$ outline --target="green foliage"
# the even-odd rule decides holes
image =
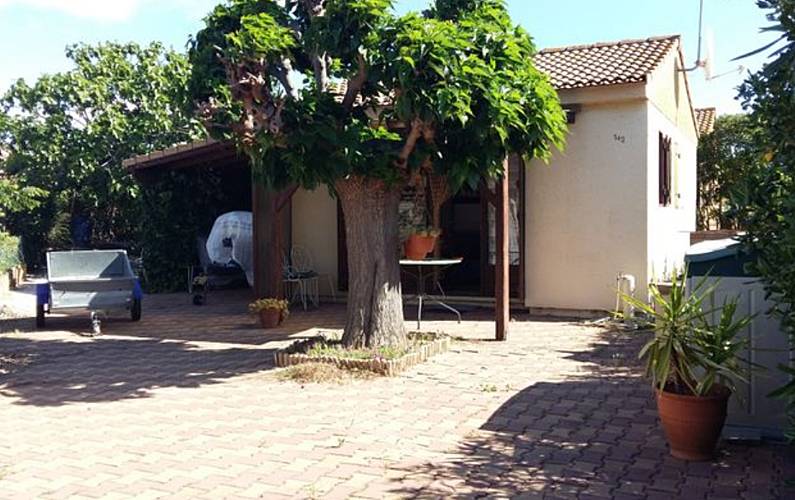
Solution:
[[[534,157],[548,157],[552,146],[562,146],[566,122],[556,94],[547,77],[533,67],[534,46],[528,33],[512,24],[503,2],[492,0],[460,2],[441,1],[423,15],[412,13],[399,17],[393,13],[391,0],[350,0],[305,1],[233,0],[219,6],[205,19],[205,27],[191,40],[189,56],[194,68],[190,87],[195,109],[213,136],[233,141],[250,157],[260,179],[269,185],[280,186],[295,182],[310,189],[321,183],[334,188],[335,181],[354,175],[380,179],[392,183],[406,182],[419,168],[430,168],[448,178],[454,189],[501,175],[503,159],[512,152]],[[340,91],[340,83],[346,82],[347,94]]]
[[[21,264],[20,245],[20,239],[0,230],[0,273],[4,273],[9,270]]]
[[[714,131],[700,139],[698,153],[698,187],[699,199],[698,226],[702,229],[740,229],[740,221],[737,212],[731,208],[730,200],[741,194],[745,187],[748,179],[754,177],[766,167],[765,152],[759,147],[763,144],[762,129],[750,117],[744,114],[722,116],[717,119]]]
[[[151,292],[169,292],[184,291],[186,286],[187,267],[198,263],[196,237],[207,236],[222,207],[229,202],[222,187],[222,177],[216,170],[205,170],[198,172],[176,170],[165,173],[155,182],[145,184],[142,188],[142,210],[146,215],[146,220],[141,229],[141,239],[143,262],[146,275],[145,288]]]
[[[765,153],[767,165],[750,176],[744,190],[733,200],[742,224],[748,232],[745,242],[758,257],[753,269],[765,279],[767,292],[775,303],[774,313],[780,317],[785,331],[795,342],[795,30],[795,0],[768,0],[756,2],[761,8],[769,9],[768,18],[772,24],[762,30],[780,35],[777,41],[759,50],[772,50],[770,62],[757,73],[750,76],[740,89],[740,94],[751,113],[751,121],[762,130],[762,143],[760,147]],[[795,419],[795,382],[791,382],[775,394],[790,402],[790,413]]]
[[[22,80],[16,82],[0,100],[0,147],[9,154],[0,167],[40,202],[35,206],[28,203],[10,207],[3,221],[14,233],[23,235],[27,256],[35,262],[45,248],[56,243],[47,239],[56,221],[68,219],[78,214],[92,221],[95,241],[135,241],[141,218],[138,185],[121,165],[124,159],[196,137],[200,130],[197,123],[182,112],[189,70],[186,58],[155,43],[144,47],[133,44],[104,43],[95,46],[77,45],[67,48],[66,54],[75,66],[66,72],[43,76],[32,85]]]
[[[16,178],[4,176],[0,173],[0,227],[2,227],[7,212],[20,212],[32,210],[39,206],[41,198],[47,195],[47,191],[43,189],[35,187],[21,185]]]
[[[707,286],[703,278],[689,293],[686,288],[687,272],[673,278],[670,294],[666,297],[652,284],[650,288],[652,299],[651,304],[624,293],[623,298],[645,316],[644,327],[654,330],[654,336],[642,349],[639,356],[646,360],[648,375],[657,389],[699,396],[709,395],[718,383],[734,391],[736,380],[744,380],[746,369],[740,355],[748,342],[737,339],[738,334],[749,325],[751,318],[745,317],[735,320],[736,302],[727,302],[717,309],[712,302],[715,285]],[[720,314],[717,322],[711,322],[710,317],[719,310]]]

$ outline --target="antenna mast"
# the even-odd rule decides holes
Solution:
[[[695,70],[704,66],[705,62],[701,58],[702,51],[703,29],[703,22],[704,0],[700,0],[699,17],[698,40],[697,58],[693,66],[689,68],[684,69],[683,71],[688,72]]]

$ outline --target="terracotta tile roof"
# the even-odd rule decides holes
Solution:
[[[714,131],[715,124],[717,115],[716,108],[713,107],[709,108],[695,109],[696,120],[700,136],[701,135],[705,135]]]
[[[678,47],[680,37],[675,35],[642,39],[544,49],[536,55],[535,62],[538,69],[549,74],[555,87],[559,90],[620,84],[645,82],[648,74],[654,70],[668,53]]]

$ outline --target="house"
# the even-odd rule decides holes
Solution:
[[[616,302],[616,279],[619,274],[634,275],[639,296],[645,296],[648,282],[664,280],[676,269],[680,269],[696,220],[696,160],[698,132],[679,35],[542,50],[535,63],[550,75],[564,105],[576,111],[564,153],[556,154],[549,166],[533,165],[526,173],[526,306],[561,309],[614,309]]]
[[[682,264],[690,233],[695,229],[696,193],[696,151],[698,132],[679,36],[671,36],[542,50],[536,57],[536,65],[550,76],[567,111],[570,130],[565,151],[554,155],[548,165],[535,161],[526,168],[516,157],[510,163],[510,291],[514,305],[553,311],[611,310],[615,307],[617,277],[622,274],[634,275],[638,294],[645,295],[649,281],[662,280]],[[447,294],[474,298],[494,296],[495,248],[494,213],[483,190],[465,189],[451,198],[442,209],[442,255],[464,257],[463,264],[446,270],[443,282]],[[286,237],[289,245],[299,245],[313,254],[316,271],[330,275],[341,290],[346,289],[347,267],[342,216],[337,202],[324,187],[315,191],[297,190],[288,205]],[[246,166],[230,147],[210,140],[126,160],[125,166],[142,180],[168,168],[223,167],[239,176]],[[241,200],[240,209],[257,209],[257,203]]]

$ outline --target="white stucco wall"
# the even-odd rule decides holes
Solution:
[[[689,246],[690,233],[696,229],[697,165],[697,132],[692,113],[685,73],[678,71],[682,66],[678,54],[672,53],[651,76],[648,85],[648,167],[649,171],[647,188],[648,196],[648,236],[649,276],[651,280],[666,279],[675,270],[682,270],[684,255]],[[672,139],[672,204],[666,207],[659,206],[659,136],[660,131]]]
[[[650,103],[648,107],[649,122],[648,155],[648,167],[649,171],[647,188],[648,198],[648,237],[649,277],[653,280],[667,279],[674,270],[682,270],[685,252],[690,247],[690,233],[696,229],[696,164],[697,144],[687,137],[680,128],[673,124],[657,107]],[[659,181],[658,168],[659,154],[658,145],[660,132],[672,138],[672,203],[668,206],[664,207],[659,204]]]
[[[596,89],[561,94],[562,102],[595,103],[583,104],[576,116],[576,123],[571,124],[565,151],[554,155],[549,165],[534,160],[527,171],[526,194],[526,306],[536,308],[598,310],[612,310],[615,306],[617,274],[626,273],[634,275],[643,284],[647,278],[646,176],[647,172],[647,105],[642,96],[642,85],[619,92]],[[612,99],[633,94],[639,96],[629,101],[619,102]]]
[[[312,191],[299,189],[292,198],[292,244],[301,246],[308,250],[313,259],[315,270],[320,274],[332,276],[335,288],[337,284],[338,262],[337,203],[324,186]],[[330,295],[328,280],[324,278],[320,280],[320,295]]]
[[[645,83],[563,91],[559,95],[563,104],[577,104],[582,106],[570,128],[565,152],[554,154],[549,166],[534,160],[527,174],[526,197],[526,305],[531,308],[611,310],[616,306],[616,276],[624,272],[636,277],[637,297],[645,297],[651,280],[681,268],[684,254],[689,246],[689,233],[695,229],[697,136],[685,77],[678,52],[672,51]],[[673,201],[670,207],[659,207],[658,144],[660,131],[672,138],[674,159]]]

